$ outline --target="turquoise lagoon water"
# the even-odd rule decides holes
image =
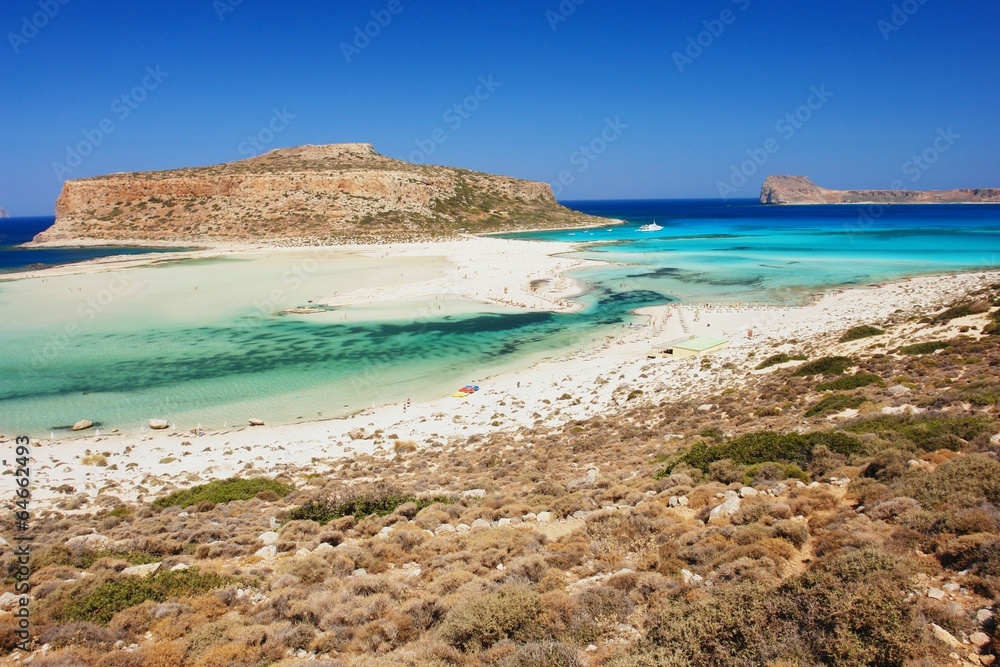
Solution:
[[[764,206],[748,201],[691,200],[665,201],[574,202],[569,205],[591,214],[627,220],[627,225],[583,231],[556,231],[514,236],[589,243],[578,255],[613,262],[614,266],[581,272],[587,280],[624,289],[649,290],[689,302],[765,301],[795,304],[827,287],[879,282],[910,275],[1000,267],[1000,205],[794,206]],[[637,227],[655,221],[665,229],[655,232],[639,232]]]
[[[183,428],[244,424],[250,416],[281,423],[335,417],[377,404],[440,397],[448,388],[591,344],[631,317],[632,309],[669,300],[799,302],[824,287],[875,282],[907,275],[1000,266],[1000,206],[898,206],[880,210],[854,206],[766,207],[750,202],[684,201],[573,202],[575,209],[628,221],[624,225],[586,230],[536,233],[517,236],[582,242],[577,255],[612,263],[572,274],[588,286],[583,311],[571,314],[482,312],[438,317],[413,309],[394,320],[338,322],[333,318],[283,315],[277,311],[335,292],[348,274],[377,287],[381,269],[370,260],[324,263],[299,285],[287,256],[190,262],[129,271],[125,279],[103,274],[0,283],[0,432],[46,435],[52,430],[62,435],[75,420],[87,417],[103,427],[135,432],[150,417],[166,418]],[[415,281],[439,275],[440,265],[395,259],[391,267]],[[663,231],[642,234],[637,227],[656,219]]]

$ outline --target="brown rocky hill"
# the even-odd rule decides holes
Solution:
[[[853,203],[966,203],[1000,202],[1000,188],[987,188],[926,191],[904,190],[833,190],[820,187],[811,181],[807,176],[768,176],[762,187],[760,201],[764,204],[828,204]]]
[[[37,236],[35,242],[69,244],[84,241],[186,242],[269,241],[308,243],[376,238],[397,240],[448,235],[459,231],[480,232],[602,224],[601,220],[559,206],[548,184],[447,167],[413,164],[381,156],[369,144],[353,143],[278,149],[250,159],[213,166],[151,172],[121,173],[66,182],[56,204],[56,225]]]

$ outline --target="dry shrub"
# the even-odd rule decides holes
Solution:
[[[281,569],[286,573],[295,576],[307,585],[320,583],[332,575],[333,569],[329,563],[321,556],[312,554],[302,558],[295,558]]]
[[[538,621],[544,609],[537,594],[527,587],[516,585],[505,585],[485,595],[464,601],[450,611],[440,629],[442,640],[464,651],[474,651],[489,647],[503,639],[522,641],[538,638],[539,630]]]
[[[484,664],[494,667],[581,667],[584,663],[580,661],[575,650],[572,646],[557,642],[533,642],[525,644],[515,644],[506,640],[499,643],[482,656]]]
[[[261,652],[259,648],[248,646],[244,644],[235,642],[221,645],[209,649],[191,664],[195,667],[254,667],[261,661]]]
[[[42,644],[49,644],[54,648],[59,648],[71,645],[108,649],[118,640],[129,641],[130,638],[128,634],[87,622],[75,622],[51,626],[45,629],[40,635],[38,641]]]
[[[920,511],[920,504],[915,500],[908,497],[899,497],[879,502],[865,512],[871,517],[876,520],[891,520],[902,514],[911,512]]]
[[[74,646],[55,651],[39,657],[31,662],[32,667],[80,667],[83,665],[92,665],[97,664],[103,653],[90,649]]]
[[[416,525],[423,529],[433,530],[443,523],[447,523],[451,519],[450,515],[438,506],[431,506],[425,508],[417,513],[413,520]]]
[[[286,523],[279,530],[279,536],[283,540],[299,543],[310,543],[313,539],[320,531],[320,526],[317,522],[310,520],[294,520]]]
[[[979,533],[957,537],[938,547],[935,555],[944,566],[957,570],[964,570],[977,563],[983,547],[996,541],[997,535],[989,533]]]
[[[432,593],[442,597],[450,595],[464,585],[477,579],[475,575],[468,571],[463,569],[460,569],[447,572],[436,577],[431,583],[429,588]]]

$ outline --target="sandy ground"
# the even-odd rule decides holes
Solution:
[[[602,343],[558,359],[540,362],[529,368],[478,380],[480,390],[465,399],[446,395],[426,403],[386,405],[345,418],[288,425],[268,425],[221,431],[148,431],[137,435],[105,434],[33,442],[34,499],[36,511],[74,493],[86,493],[91,499],[104,492],[125,499],[147,499],[190,484],[237,475],[275,474],[305,466],[322,469],[329,462],[363,452],[391,456],[399,442],[412,441],[418,448],[497,430],[514,431],[535,423],[554,425],[607,412],[625,404],[632,389],[644,392],[629,403],[700,397],[744,382],[758,361],[777,352],[798,349],[810,340],[828,345],[842,329],[858,324],[878,324],[897,311],[928,313],[981,285],[997,281],[1000,272],[912,278],[884,285],[832,291],[805,307],[663,306],[640,310],[649,320],[645,326],[622,327]],[[390,306],[396,301],[445,295],[512,308],[574,308],[571,298],[580,288],[561,274],[581,261],[549,256],[570,249],[569,245],[481,238],[441,244],[408,244],[398,247],[354,247],[344,251],[395,256],[446,256],[453,266],[444,277],[395,289],[354,289],[328,296],[323,303]],[[655,346],[693,335],[723,336],[731,340],[730,348],[712,355],[711,368],[703,368],[701,360],[656,357]],[[77,268],[82,271],[115,270],[112,262]],[[12,450],[14,433],[3,436]]]

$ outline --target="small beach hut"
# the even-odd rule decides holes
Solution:
[[[667,355],[678,358],[683,358],[707,355],[729,348],[729,340],[724,338],[699,336],[695,336],[687,340],[673,342],[668,345],[657,347],[661,352]]]

